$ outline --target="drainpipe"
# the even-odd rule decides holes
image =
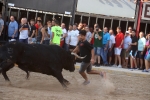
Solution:
[[[74,2],[72,14],[71,23],[69,24],[74,24],[75,16],[76,8],[77,0],[74,0]]]
[[[139,34],[140,24],[141,21],[142,11],[143,2],[139,1],[139,9],[137,22],[136,31],[136,35],[138,38]]]

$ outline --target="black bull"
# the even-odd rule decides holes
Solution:
[[[54,45],[46,46],[48,45],[43,45],[35,44],[31,45],[20,43],[8,43],[1,47],[0,48],[0,74],[1,72],[5,79],[5,80],[9,81],[9,79],[6,73],[8,70],[14,67],[14,64],[17,64],[19,68],[26,72],[27,74],[27,79],[29,76],[29,72],[38,72],[44,74],[51,75],[58,79],[58,80],[62,85],[63,87],[67,87],[66,85],[70,82],[65,79],[64,79],[62,75],[62,71],[63,69],[68,70],[71,72],[74,72],[75,68],[74,64],[75,60],[75,56],[82,59],[85,57],[80,57],[75,54],[66,51],[58,46]]]

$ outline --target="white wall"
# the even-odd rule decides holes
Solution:
[[[100,14],[104,15],[113,16],[125,17],[130,18],[134,17],[135,13],[136,3],[135,5],[133,1],[135,0],[78,0],[77,11],[78,12],[84,12],[89,13]]]

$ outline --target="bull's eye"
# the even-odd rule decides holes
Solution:
[[[7,50],[8,54],[12,54],[13,52],[13,48],[7,48]]]

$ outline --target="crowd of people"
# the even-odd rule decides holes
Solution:
[[[94,47],[95,61],[96,61],[94,65],[99,68],[101,65],[122,68],[130,68],[131,71],[136,70],[141,70],[144,72],[149,72],[150,64],[150,34],[148,34],[145,38],[144,35],[146,35],[142,32],[139,33],[139,37],[137,37],[136,32],[132,27],[129,27],[127,31],[123,33],[121,30],[121,26],[116,28],[117,33],[115,36],[114,32],[115,30],[106,28],[105,26],[102,30],[97,23],[95,24],[92,29],[88,26],[81,23],[77,24],[69,25],[70,26],[66,29],[65,23],[61,23],[61,26],[58,21],[54,19],[52,20],[47,20],[46,26],[45,24],[43,27],[41,18],[39,17],[35,19],[31,19],[28,23],[27,18],[23,18],[21,19],[21,23],[20,25],[15,21],[14,16],[10,16],[10,21],[8,24],[8,37],[9,41],[13,41],[18,40],[19,42],[31,44],[33,43],[49,45],[54,44],[54,45],[58,45],[63,48],[67,51],[73,51],[81,40],[80,41],[79,34],[82,29],[86,32],[86,40]],[[4,27],[4,23],[0,17],[0,36]],[[115,57],[114,62],[114,64],[111,57]]]

